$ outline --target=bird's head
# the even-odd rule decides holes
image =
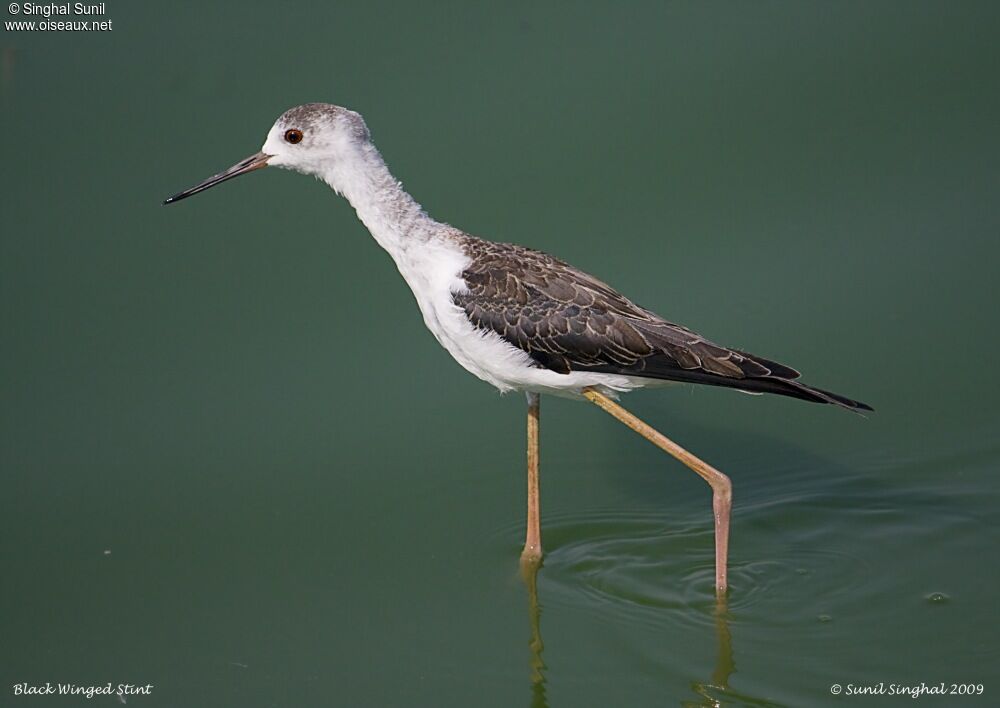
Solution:
[[[361,115],[351,110],[330,104],[311,103],[291,108],[278,118],[269,131],[261,151],[237,163],[228,169],[204,181],[165,200],[164,204],[173,203],[240,175],[268,166],[280,167],[319,177],[326,177],[334,173],[338,165],[347,163],[370,143],[369,131]]]
[[[370,140],[369,131],[361,115],[353,111],[332,104],[312,103],[292,108],[279,117],[270,130],[261,151],[268,156],[268,164],[314,175],[324,174],[332,166],[353,156],[358,148],[368,144]]]

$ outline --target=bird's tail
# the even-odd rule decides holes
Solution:
[[[733,386],[752,393],[770,393],[792,397],[807,401],[835,405],[857,413],[874,410],[871,406],[835,393],[809,386],[794,380],[776,377],[762,377],[745,379],[732,382]]]

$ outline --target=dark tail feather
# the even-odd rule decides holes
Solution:
[[[719,375],[700,369],[683,369],[678,366],[673,358],[664,357],[648,357],[629,367],[615,366],[604,364],[586,367],[574,365],[574,370],[587,370],[603,373],[622,374],[667,380],[732,388],[751,393],[766,393],[782,395],[810,402],[835,405],[859,414],[863,411],[873,411],[872,407],[864,403],[827,391],[809,386],[798,381],[776,375],[755,377],[735,378]],[[797,371],[757,357],[758,362],[765,362],[797,376]]]
[[[863,411],[873,411],[872,407],[864,403],[824,390],[812,387],[797,381],[775,376],[763,377],[749,377],[740,379],[724,377],[698,370],[672,369],[668,375],[661,374],[655,377],[684,382],[703,384],[733,388],[752,393],[767,393],[787,396],[810,402],[835,405],[859,414]],[[618,369],[615,373],[628,373],[627,370]]]
[[[762,392],[778,394],[812,402],[836,405],[843,408],[859,413],[863,411],[875,411],[872,407],[867,404],[827,391],[809,386],[795,381],[774,377],[769,378],[749,379],[734,381],[733,386],[751,392]]]

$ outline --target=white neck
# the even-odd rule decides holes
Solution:
[[[444,226],[427,216],[420,206],[402,187],[401,183],[393,177],[377,149],[369,143],[351,151],[350,158],[339,160],[321,174],[321,178],[338,193],[346,197],[374,238],[398,262],[408,248],[425,242]]]

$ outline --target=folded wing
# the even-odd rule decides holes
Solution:
[[[868,405],[797,382],[798,371],[765,358],[712,343],[689,329],[668,321],[635,304],[604,283],[544,253],[514,245],[469,239],[474,241],[467,250],[472,260],[462,275],[468,289],[453,296],[475,327],[495,332],[511,344],[525,351],[539,366],[563,374],[578,371],[618,374],[729,387],[751,392],[772,393],[854,409],[871,410]]]

